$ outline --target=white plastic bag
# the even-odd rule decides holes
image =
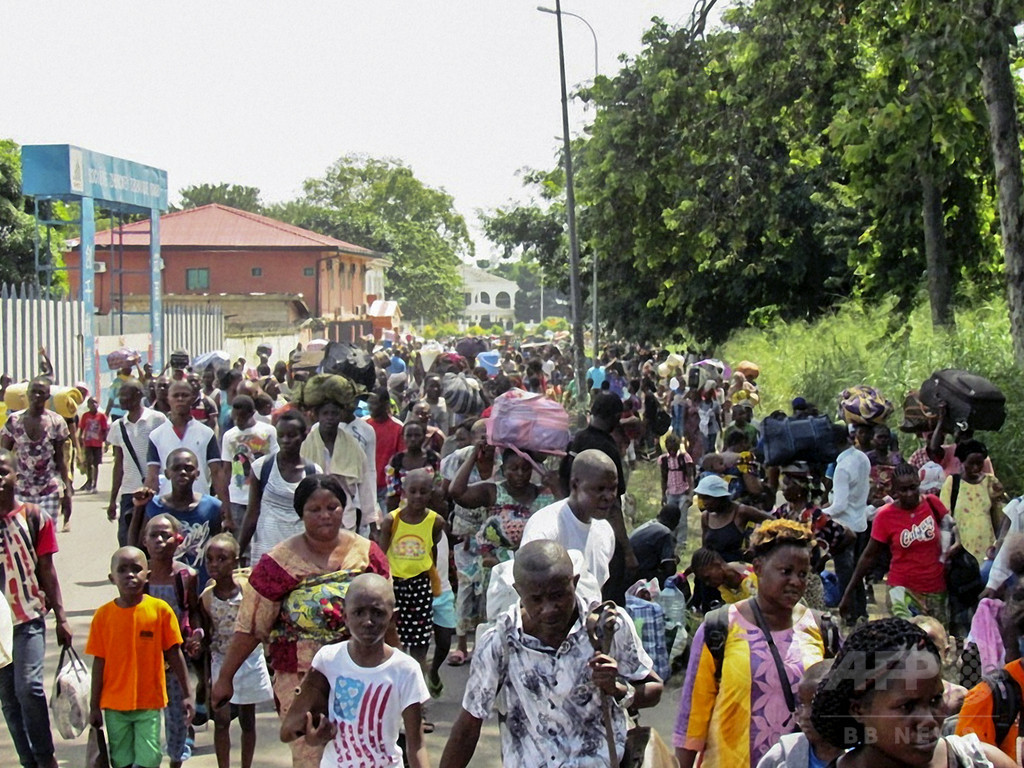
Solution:
[[[13,615],[8,603],[5,600],[0,602],[0,668],[7,666],[13,661]]]
[[[63,739],[75,739],[82,733],[88,724],[91,689],[91,676],[86,666],[72,646],[62,648],[50,704],[54,725]]]

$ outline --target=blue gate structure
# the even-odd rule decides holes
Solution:
[[[21,150],[23,194],[35,198],[37,224],[76,224],[80,227],[81,255],[81,300],[83,304],[82,345],[84,356],[84,378],[95,392],[101,391],[96,350],[95,262],[95,213],[97,206],[121,214],[140,214],[150,217],[150,315],[154,371],[163,367],[162,261],[160,255],[160,213],[168,208],[167,171],[70,145],[55,145],[24,145]],[[80,204],[80,218],[76,221],[39,219],[40,201],[57,200]]]

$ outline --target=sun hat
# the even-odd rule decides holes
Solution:
[[[731,495],[727,481],[716,475],[707,475],[700,480],[695,489],[695,494],[703,496],[714,497],[727,497]]]

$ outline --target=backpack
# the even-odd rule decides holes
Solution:
[[[726,604],[709,611],[704,618],[704,642],[714,661],[714,676],[717,684],[721,681],[725,647],[729,627],[728,622],[728,610],[730,606]],[[813,615],[824,642],[824,659],[830,659],[835,657],[839,650],[840,640],[839,630],[830,613],[820,614],[813,610]]]
[[[268,456],[266,460],[261,467],[259,478],[259,487],[262,495],[269,481],[276,459],[277,453]],[[305,478],[316,474],[316,468],[314,463],[308,460],[304,460],[304,466]]]
[[[999,745],[1005,738],[1013,724],[1020,718],[1022,703],[1022,692],[1019,684],[1007,670],[1003,668],[983,677],[983,682],[992,690],[992,717],[995,728],[995,745]]]

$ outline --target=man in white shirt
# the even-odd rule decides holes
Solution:
[[[833,479],[832,504],[821,510],[832,519],[850,529],[856,534],[856,543],[841,550],[833,555],[841,595],[845,593],[859,557],[867,545],[870,535],[868,520],[869,506],[867,502],[870,488],[870,475],[871,465],[867,455],[852,444],[850,433],[845,425],[835,427],[836,444],[844,448],[837,458]],[[867,618],[866,596],[863,584],[855,585],[850,621],[854,622],[861,618]]]
[[[133,509],[132,494],[145,485],[149,439],[152,432],[168,420],[164,414],[143,406],[143,388],[139,381],[133,379],[121,383],[118,394],[120,408],[125,416],[113,423],[107,437],[107,443],[113,447],[114,456],[113,477],[109,504],[107,512],[109,520],[119,519],[117,535],[119,546],[126,546],[129,526]],[[118,519],[118,505],[121,509]]]
[[[150,435],[147,459],[148,464],[146,484],[160,496],[170,492],[170,482],[164,474],[170,454],[179,448],[187,448],[195,454],[199,462],[200,475],[193,483],[194,492],[201,495],[210,493],[211,485],[217,489],[216,496],[227,497],[227,468],[221,457],[221,450],[213,430],[193,418],[191,411],[194,395],[191,384],[184,380],[178,380],[171,383],[168,389],[168,400],[171,408],[168,421],[153,431]],[[224,516],[223,526],[232,531],[234,527],[229,510],[222,508]]]
[[[571,468],[569,497],[539,510],[530,517],[523,531],[521,546],[531,541],[545,539],[558,542],[567,550],[581,553],[585,564],[599,586],[603,586],[609,575],[609,566],[615,547],[615,533],[606,518],[612,513],[618,497],[618,475],[614,462],[602,450],[588,449],[576,456]]]

